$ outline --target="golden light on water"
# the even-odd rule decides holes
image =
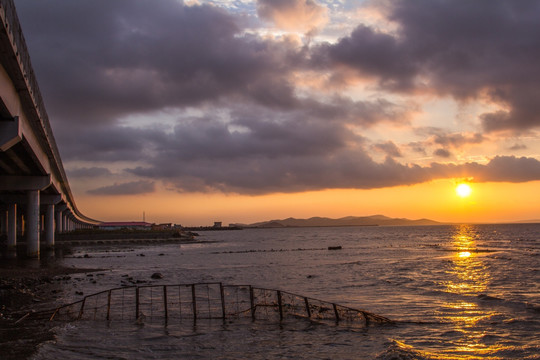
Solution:
[[[449,281],[444,284],[448,293],[462,296],[456,298],[450,296],[448,302],[444,304],[441,314],[441,320],[448,323],[456,331],[462,334],[455,343],[456,347],[452,350],[462,353],[461,359],[475,359],[478,354],[488,355],[500,350],[498,344],[486,344],[481,341],[486,334],[477,329],[477,323],[486,320],[497,313],[493,311],[487,311],[475,301],[478,296],[487,292],[490,279],[489,270],[482,257],[478,255],[477,233],[473,225],[461,225],[457,229],[449,244],[452,249],[449,266],[447,272]]]

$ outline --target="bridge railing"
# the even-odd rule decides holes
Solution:
[[[348,307],[279,290],[260,288],[247,285],[224,285],[220,283],[196,283],[194,284],[159,285],[125,287],[112,289],[89,295],[78,301],[49,311],[31,314],[35,317],[47,318],[52,321],[103,320],[112,321],[116,320],[161,321],[166,322],[205,319],[251,318],[277,321],[294,318],[306,318],[315,321],[332,322],[354,326],[367,326],[374,323],[391,323],[389,319],[369,312]]]

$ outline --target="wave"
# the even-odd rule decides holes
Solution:
[[[411,346],[396,340],[392,340],[386,345],[386,349],[384,351],[377,355],[376,360],[422,360],[434,359],[424,352],[416,349]]]

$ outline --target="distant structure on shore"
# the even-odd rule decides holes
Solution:
[[[119,230],[123,229],[138,230],[151,230],[153,224],[142,221],[140,222],[104,222],[99,224],[98,227],[101,230]]]
[[[135,222],[102,222],[96,227],[100,230],[150,230],[158,231],[178,229],[182,228],[181,225],[174,225],[171,223],[164,223],[160,224],[150,223],[143,221]]]

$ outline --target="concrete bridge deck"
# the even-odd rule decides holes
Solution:
[[[100,223],[85,216],[77,209],[49,122],[16,12],[13,0],[0,0],[0,199],[0,239],[4,240],[8,253],[13,253],[16,248],[18,239],[26,241],[27,257],[39,257],[41,244],[39,235],[44,234],[45,246],[54,246],[56,233],[91,227]]]

